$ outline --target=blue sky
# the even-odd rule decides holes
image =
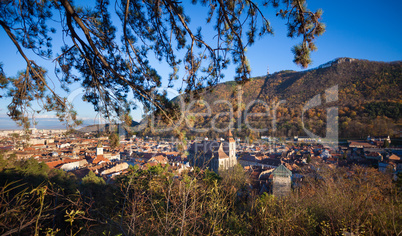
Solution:
[[[308,68],[313,68],[339,57],[347,57],[379,61],[391,61],[402,60],[402,33],[401,29],[402,17],[400,13],[402,6],[402,1],[387,1],[359,0],[349,1],[343,0],[331,1],[307,0],[308,8],[314,11],[320,7],[323,11],[323,21],[326,25],[326,31],[323,36],[317,38],[316,43],[318,50],[312,53],[313,64]],[[270,8],[263,8],[265,16],[269,19],[274,30],[274,36],[265,36],[248,49],[248,56],[252,70],[252,76],[266,75],[268,66],[270,73],[282,70],[303,70],[293,63],[293,55],[290,47],[300,42],[300,38],[291,39],[286,37],[286,30],[285,21],[275,16],[275,11]],[[24,69],[25,65],[17,50],[5,34],[4,30],[0,28],[0,60],[4,65],[4,70],[7,76],[16,76],[18,71]],[[98,119],[91,105],[80,101],[80,85],[75,85],[71,87],[72,94],[62,94],[72,98],[79,116],[83,119],[85,124],[97,123]],[[0,129],[13,129],[18,127],[7,116],[7,106],[10,100],[2,98],[0,102]],[[44,113],[36,116],[38,123],[38,128],[59,128],[63,126],[57,122],[52,113]],[[185,11],[190,16],[191,21],[202,25],[205,20],[205,15],[200,7],[190,5]],[[156,62],[156,67],[161,76],[166,79],[170,71],[163,63]],[[227,75],[223,81],[233,80],[234,68],[230,67],[224,74]],[[139,121],[143,115],[142,108],[131,112],[134,119]],[[59,38],[53,37],[54,54],[55,56],[60,44]],[[52,63],[41,61],[50,72],[55,68]],[[53,75],[53,73],[49,73],[50,79],[57,80]],[[205,37],[213,35],[206,32]],[[171,96],[176,94],[172,91]]]

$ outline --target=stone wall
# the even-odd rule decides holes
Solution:
[[[272,185],[273,185],[272,194],[276,196],[286,196],[290,194],[291,188],[291,177],[287,177],[273,176],[273,180]]]

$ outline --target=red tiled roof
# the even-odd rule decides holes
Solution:
[[[158,156],[152,157],[152,158],[148,160],[148,163],[152,162],[161,163],[167,163],[168,161],[168,160],[165,156],[159,155]]]
[[[349,147],[360,147],[358,146],[367,147],[373,147],[375,146],[366,142],[360,141],[349,141]]]
[[[60,160],[58,161],[53,161],[44,163],[50,167],[48,168],[57,168],[55,167],[64,163],[64,162]]]
[[[97,164],[102,161],[106,162],[110,162],[110,160],[106,158],[102,155],[99,155],[95,157],[92,161],[93,164]]]
[[[57,167],[67,163],[78,161],[79,160],[73,159],[65,158],[67,159],[62,160],[52,161],[44,163],[46,164],[50,167],[48,168],[57,168]]]
[[[389,160],[393,160],[398,161],[402,159],[398,156],[394,154],[392,154],[389,158]]]

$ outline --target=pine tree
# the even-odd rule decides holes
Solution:
[[[96,176],[94,172],[90,171],[84,178],[83,176],[82,183],[83,185],[94,184],[98,185],[101,184],[105,184],[105,181],[100,177]]]
[[[120,142],[119,137],[117,133],[114,133],[110,134],[109,138],[110,146],[113,150],[114,149],[119,146]]]
[[[223,77],[222,71],[231,63],[237,65],[235,80],[241,84],[249,79],[251,70],[245,52],[255,41],[256,37],[272,34],[271,25],[262,12],[263,7],[271,7],[277,10],[277,16],[286,19],[289,37],[302,36],[302,42],[293,48],[295,63],[304,67],[311,63],[310,52],[315,50],[314,39],[325,31],[325,26],[320,22],[322,11],[311,12],[307,7],[305,0],[290,0],[266,2],[261,6],[249,0],[234,0],[190,1],[194,4],[199,4],[207,10],[206,20],[216,32],[212,42],[203,39],[205,30],[201,28],[194,30],[189,17],[185,12],[188,1],[173,1],[169,0],[155,1],[148,0],[140,1],[121,0],[110,6],[108,0],[94,2],[92,9],[82,5],[80,1],[63,0],[57,1],[12,0],[0,2],[0,26],[15,46],[26,63],[24,70],[15,78],[7,78],[0,63],[0,89],[7,87],[8,93],[12,100],[8,107],[10,118],[29,128],[28,110],[32,109],[30,102],[35,100],[41,103],[43,111],[56,111],[60,120],[70,122],[71,127],[80,123],[71,105],[60,94],[49,79],[48,71],[32,53],[36,56],[54,61],[56,65],[55,73],[62,89],[68,91],[72,83],[80,83],[85,90],[84,100],[93,104],[95,110],[107,117],[128,111],[135,106],[128,101],[135,100],[142,102],[147,109],[160,116],[168,123],[181,116],[177,106],[168,99],[166,91],[157,90],[162,86],[162,79],[157,70],[158,64],[152,65],[147,57],[154,56],[160,61],[164,61],[171,69],[171,74],[167,79],[170,87],[174,81],[179,79],[179,69],[184,70],[183,87],[182,92],[193,93],[207,86],[216,85]],[[62,43],[61,51],[56,57],[52,53],[52,39]],[[55,28],[62,29],[63,36],[55,36],[56,29],[51,27],[56,21],[59,25]]]

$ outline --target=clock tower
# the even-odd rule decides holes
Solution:
[[[233,137],[231,130],[229,129],[228,137],[229,145],[229,166],[232,167],[237,164],[236,151],[236,143]]]

